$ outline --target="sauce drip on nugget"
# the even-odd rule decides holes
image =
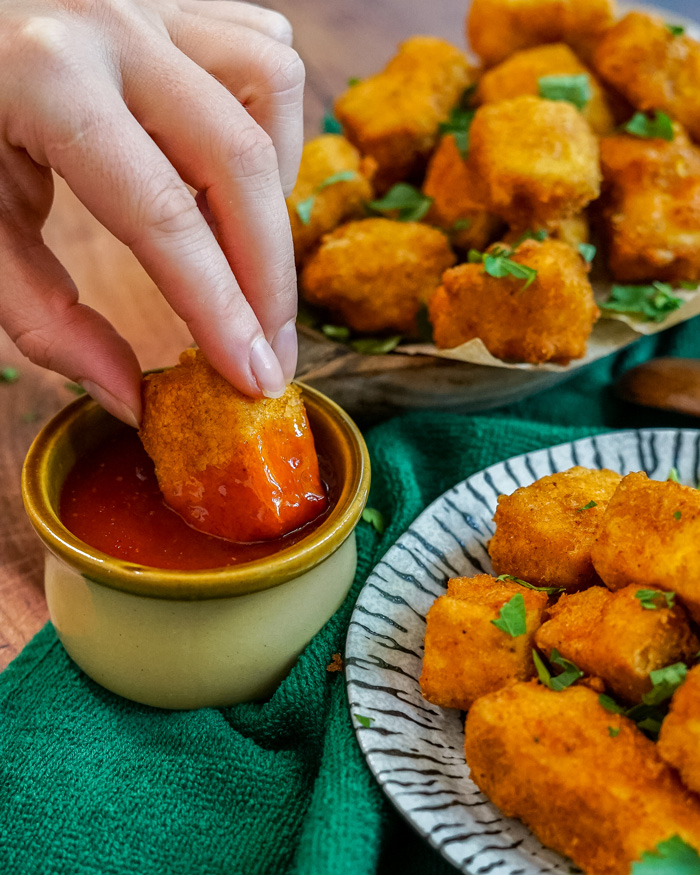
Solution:
[[[199,350],[185,350],[177,367],[144,378],[144,411],[140,435],[145,448],[154,461],[159,485],[168,504],[196,529],[234,541],[249,542],[275,538],[303,526],[327,508],[327,497],[320,478],[317,454],[299,388],[291,385],[280,399],[252,399],[238,392],[212,368]]]

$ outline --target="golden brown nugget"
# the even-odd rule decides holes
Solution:
[[[662,724],[657,745],[658,752],[664,760],[678,770],[685,786],[700,794],[700,666],[695,666],[688,673],[684,682],[675,692],[672,699],[669,713]]]
[[[281,399],[254,399],[240,393],[212,368],[199,350],[184,351],[177,366],[143,379],[143,417],[139,433],[145,448],[155,463],[156,475],[166,502],[196,529],[242,543],[276,538],[303,526],[326,508],[327,498],[320,477],[314,441],[299,388],[290,385]]]
[[[699,641],[690,629],[686,613],[679,605],[669,608],[662,591],[658,590],[658,598],[646,600],[654,608],[646,608],[637,596],[643,589],[635,584],[613,593],[601,586],[594,586],[581,592],[562,595],[553,607],[549,609],[546,620],[537,631],[535,640],[538,648],[548,655],[555,649],[565,658],[573,662],[586,674],[602,678],[610,691],[628,702],[640,702],[643,695],[651,690],[650,672],[678,662],[690,661],[698,651]]]
[[[481,574],[471,578],[449,580],[447,593],[436,600],[428,612],[422,673],[420,679],[422,695],[429,701],[442,707],[468,709],[478,697],[520,680],[526,680],[534,676],[535,670],[532,654],[532,641],[547,602],[547,594],[530,590],[511,581],[499,581],[489,575]],[[505,604],[518,595],[522,596],[526,618],[526,632],[514,638],[493,624]]]
[[[322,235],[332,230],[344,221],[363,215],[365,203],[374,197],[371,181],[376,166],[372,159],[362,158],[358,150],[342,136],[329,134],[311,140],[304,145],[298,177],[293,191],[287,199],[287,204],[293,236],[296,262],[299,267],[308,252],[320,241]]]
[[[617,590],[633,584],[641,588],[656,587],[676,594],[695,622],[700,622],[700,491],[671,481],[651,481],[644,472],[637,472],[625,476],[605,509],[591,555],[595,569],[609,589]]]
[[[302,295],[310,303],[324,307],[355,331],[372,333],[390,331],[412,336],[417,332],[416,315],[420,306],[435,290],[445,269],[454,263],[455,257],[445,236],[441,231],[420,223],[402,222],[380,218],[347,223],[323,238],[321,245],[308,259],[301,274]]]
[[[526,289],[524,279],[487,275],[482,264],[461,264],[443,275],[442,284],[428,301],[429,318],[433,326],[435,343],[440,348],[451,348],[479,337],[491,354],[500,359],[536,363],[550,361],[564,364],[585,355],[587,340],[599,315],[583,258],[566,244],[555,240],[536,241],[527,239],[510,257],[513,261],[537,270],[537,276]]]
[[[596,48],[593,61],[594,67],[603,80],[611,84],[638,110],[664,110],[688,129],[695,140],[700,139],[700,43],[685,34],[675,35],[662,18],[640,12],[631,12],[606,32]]]
[[[600,194],[600,174],[598,142],[589,125],[574,106],[565,102],[544,100],[531,94],[479,107],[470,128],[470,147],[469,160],[482,189],[480,194],[487,209],[501,216],[512,225],[546,225],[578,213]]]
[[[643,282],[658,280],[670,282],[700,280],[700,148],[693,146],[677,124],[673,141],[658,139],[646,140],[623,134],[601,139],[601,164],[604,181],[603,186],[602,213],[609,241],[609,265],[614,278],[623,282]]]
[[[440,123],[446,121],[472,79],[467,59],[463,52],[444,40],[429,36],[415,36],[400,45],[396,56],[392,58],[383,71],[352,86],[335,101],[335,113],[347,137],[362,153],[374,157],[379,167],[375,183],[379,191],[384,191],[397,181],[410,177],[414,171],[423,169],[427,158],[437,142]]]
[[[485,66],[492,66],[499,63],[515,52],[529,47],[547,43],[563,42],[571,44],[580,56],[588,59],[601,33],[613,23],[615,7],[614,0],[472,0],[467,19],[467,38],[475,53],[480,56]]]
[[[453,246],[466,250],[472,248],[483,249],[496,238],[503,224],[501,219],[485,210],[483,204],[478,202],[477,187],[472,176],[473,171],[468,161],[463,158],[452,135],[442,137],[429,162],[422,190],[424,194],[432,198],[433,202],[424,220],[448,231]],[[457,230],[452,230],[461,223],[467,222],[467,227]]]
[[[534,682],[515,685],[478,699],[468,713],[465,730],[465,754],[474,782],[506,815],[520,818],[544,844],[569,857],[589,875],[629,875],[631,862],[639,860],[643,852],[676,835],[692,847],[700,850],[700,799],[684,787],[675,771],[662,761],[654,744],[627,718],[609,713],[598,703],[598,694],[582,685],[555,692]]]
[[[494,517],[496,529],[488,547],[495,574],[511,574],[538,586],[562,587],[568,591],[576,591],[601,582],[592,565],[590,552],[605,508],[621,480],[621,475],[606,469],[597,470],[576,466],[566,471],[543,477],[528,486],[521,487],[509,495],[500,495]]]
[[[591,97],[580,112],[597,135],[611,134],[615,127],[615,122],[605,94],[594,74],[583,64],[566,44],[556,43],[536,47],[517,52],[496,67],[486,72],[479,81],[475,99],[481,103],[492,103],[525,95],[540,96],[540,78],[552,76],[587,76]]]

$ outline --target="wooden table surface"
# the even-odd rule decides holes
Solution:
[[[430,33],[463,45],[464,0],[440,0],[428,4],[423,0],[273,0],[265,5],[285,13],[294,26],[296,47],[306,64],[307,78],[305,118],[307,138],[317,134],[323,114],[351,76],[364,77],[381,68],[398,42],[415,33]],[[20,474],[23,457],[41,425],[73,397],[64,378],[33,365],[21,357],[5,334],[0,331],[0,367],[15,366],[21,375],[16,382],[0,384],[0,502],[4,523],[0,536],[0,670],[10,661],[48,619],[42,584],[43,551],[25,516],[20,495]],[[47,241],[73,276],[84,302],[102,312],[132,344],[144,369],[173,363],[191,340],[185,325],[172,312],[132,255],[88,214],[61,180],[57,180],[55,206],[44,233]],[[667,0],[667,8],[690,14],[698,0]]]

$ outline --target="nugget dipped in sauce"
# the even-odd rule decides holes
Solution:
[[[144,409],[140,435],[145,448],[155,463],[157,479],[167,503],[195,528],[233,541],[248,542],[277,538],[304,525],[325,509],[328,501],[320,477],[316,450],[299,389],[291,385],[280,399],[252,399],[240,393],[212,368],[200,351],[189,349],[181,354],[179,366],[145,377],[143,391]]]

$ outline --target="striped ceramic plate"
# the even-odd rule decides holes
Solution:
[[[359,743],[371,770],[390,800],[424,838],[461,871],[475,875],[535,875],[572,872],[570,862],[546,848],[521,823],[504,817],[471,782],[463,751],[463,714],[431,705],[422,699],[419,686],[426,614],[435,598],[445,591],[447,578],[492,571],[486,545],[494,530],[492,519],[498,495],[575,465],[610,468],[623,474],[644,469],[653,479],[665,479],[675,466],[683,483],[696,485],[700,477],[700,432],[692,430],[647,430],[608,434],[526,454],[489,467],[454,487],[429,506],[400,538],[374,569],[361,593],[351,620],[346,647],[346,677],[350,708]]]

